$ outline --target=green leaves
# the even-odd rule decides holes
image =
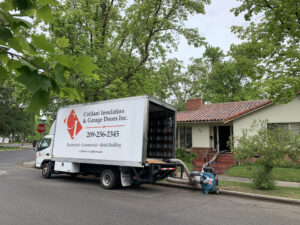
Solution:
[[[47,106],[48,104],[49,99],[51,90],[52,90],[58,93],[60,92],[60,89],[57,83],[54,79],[47,77],[42,74],[38,74],[36,70],[30,70],[27,66],[23,66],[18,69],[20,75],[15,79],[19,82],[23,84],[31,91],[32,95],[32,99],[29,108],[32,112],[37,113],[39,113],[40,108],[43,107],[43,108]]]
[[[23,49],[20,43],[20,39],[18,38],[10,38],[8,41],[8,43],[9,47],[10,47],[17,51],[18,52],[22,52]]]
[[[201,46],[204,42],[197,29],[185,29],[183,22],[187,20],[189,14],[204,13],[204,5],[209,0],[191,1],[180,1],[176,0],[166,1],[131,1],[125,4],[123,0],[118,3],[114,1],[89,1],[89,5],[83,0],[73,1],[72,0],[58,1],[59,6],[53,13],[54,20],[49,28],[50,36],[64,54],[64,55],[79,56],[77,60],[75,57],[70,58],[72,62],[78,66],[77,75],[66,80],[73,83],[76,88],[79,82],[88,101],[94,101],[124,96],[145,94],[154,95],[167,91],[161,84],[158,72],[167,54],[176,48],[177,44],[176,37],[178,33],[185,36],[193,46]],[[60,64],[71,71],[69,59],[56,57]],[[68,44],[63,41],[63,36],[70,38]],[[97,66],[92,65],[93,61]]]
[[[41,113],[40,112],[40,108],[42,107],[45,108],[48,104],[50,95],[49,92],[43,91],[44,90],[40,90],[33,94],[31,102],[29,108],[31,111],[37,114]]]
[[[7,42],[9,38],[12,38],[13,36],[12,32],[8,29],[2,26],[0,26],[0,39],[4,41],[5,42]]]
[[[49,6],[46,5],[44,6],[38,10],[37,14],[37,18],[39,19],[43,19],[46,25],[47,24],[48,24],[52,22],[53,21],[53,17],[51,13],[51,11],[49,7]]]
[[[43,75],[38,74],[37,71],[33,71],[28,68],[29,67],[23,66],[17,70],[22,74],[18,77],[17,78],[16,80],[24,84],[34,95],[37,91],[41,90],[47,92],[49,92],[49,90],[52,86],[51,82],[49,78]]]
[[[41,5],[44,6],[48,4],[52,6],[55,6],[55,0],[38,0]]]
[[[13,70],[18,68],[21,67],[21,61],[19,60],[12,60],[12,59],[8,61],[7,66],[9,70]]]
[[[21,10],[25,10],[32,9],[34,6],[33,0],[12,0],[12,3],[15,9]]]
[[[20,26],[22,26],[26,28],[31,28],[32,26],[32,24],[30,22],[20,18],[16,17],[12,17],[10,18],[11,22],[11,26],[13,30],[18,30]]]
[[[42,34],[43,35],[36,36],[38,35],[33,35],[32,38],[32,43],[34,46],[43,50],[50,53],[54,53],[55,52],[54,47],[50,44],[46,38],[46,36]]]
[[[2,79],[8,78],[8,74],[6,70],[3,66],[0,65],[0,81],[1,83]]]
[[[37,27],[40,22],[48,24],[53,22],[53,16],[50,8],[56,5],[55,0],[5,0],[0,2],[1,11],[0,14],[0,42],[1,46],[0,63],[0,82],[6,83],[9,80],[13,81],[20,86],[18,95],[23,92],[27,97],[31,94],[32,98],[29,107],[34,113],[39,113],[41,108],[46,109],[51,95],[58,96],[78,101],[83,101],[83,92],[79,89],[73,88],[80,85],[75,76],[83,75],[86,77],[93,77],[92,71],[96,68],[91,62],[90,57],[83,57],[79,59],[77,56],[70,56],[61,52],[61,48],[67,48],[69,44],[69,40],[64,36],[56,39],[56,44],[60,49],[57,48],[58,53],[53,45],[47,40],[46,34],[35,35],[31,35],[28,29],[32,29],[32,24],[28,22],[26,16],[32,17]],[[23,105],[28,107],[28,102],[24,102]]]
[[[91,62],[91,58],[86,56],[87,57],[79,57],[78,60],[78,68],[82,73],[86,75],[90,76],[94,75],[91,73],[98,68],[96,65]]]
[[[63,98],[64,97],[68,97],[70,101],[76,100],[81,101],[83,101],[83,96],[84,98],[83,92],[78,89],[66,87],[65,88],[61,88],[60,92],[59,97]]]
[[[55,68],[55,77],[56,81],[60,84],[64,84],[66,80],[65,76],[64,75],[65,69],[61,64],[57,64]]]
[[[71,68],[74,64],[72,60],[71,61],[71,56],[65,55],[55,55],[54,57],[53,55],[53,60],[57,61],[57,62],[66,67]]]
[[[260,174],[263,176],[259,176],[259,171],[256,171],[259,177],[253,177],[254,181],[258,178],[262,179],[261,181],[265,180],[267,175],[269,175],[273,167],[280,164],[284,160],[289,159],[294,162],[298,161],[300,154],[300,135],[292,134],[290,129],[279,129],[278,124],[270,123],[265,120],[258,123],[255,120],[249,129],[243,129],[242,135],[235,137],[231,140],[231,144],[234,155],[237,160],[247,163],[255,157],[256,157],[255,163],[257,166],[261,166],[265,169],[267,169],[266,173]],[[261,188],[264,188],[260,185],[263,184],[258,179],[256,185]]]
[[[299,63],[300,59],[300,28],[299,23],[300,19],[299,15],[299,2],[292,0],[270,1],[245,0],[236,8],[232,9],[236,16],[241,14],[250,22],[248,27],[242,27],[236,26],[232,27],[232,31],[238,35],[243,40],[259,53],[257,56],[258,64],[265,73],[264,79],[261,80],[264,91],[268,93],[268,98],[275,98],[276,101],[289,101],[293,99],[296,93],[300,88],[300,67]],[[292,95],[286,96],[285,92],[292,92]],[[260,15],[260,19],[258,22],[256,15]],[[276,83],[276,87],[272,85]]]
[[[63,36],[62,38],[57,38],[56,41],[57,45],[62,48],[68,47],[69,45],[69,39],[68,39]]]

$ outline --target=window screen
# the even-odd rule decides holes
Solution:
[[[192,127],[179,127],[179,137],[180,135],[179,143],[179,147],[182,148],[186,148],[184,149],[188,148],[188,149],[192,147]]]
[[[300,123],[269,123],[268,125],[268,129],[275,129],[290,130],[292,134],[296,135],[300,135]]]

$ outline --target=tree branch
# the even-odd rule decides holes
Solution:
[[[114,0],[111,0],[110,4],[105,15],[104,14],[104,18],[102,28],[101,35],[100,48],[103,48],[104,47],[105,39],[106,30],[109,17],[109,15],[114,3]]]
[[[22,56],[8,51],[9,50],[6,50],[1,47],[0,46],[0,51],[10,55],[13,57],[16,57],[22,59],[26,61],[35,67],[36,67],[43,70],[43,71],[47,71],[46,70],[38,65],[37,65],[33,63],[29,60]]]
[[[264,0],[264,2],[265,2],[267,7],[271,9],[275,8],[274,7],[270,5],[271,4],[267,1],[269,0]]]

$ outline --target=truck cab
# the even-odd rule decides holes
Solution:
[[[51,160],[51,155],[53,144],[53,139],[54,135],[46,135],[42,140],[38,147],[37,146],[36,156],[35,167],[37,168],[41,168],[42,164],[46,162]]]

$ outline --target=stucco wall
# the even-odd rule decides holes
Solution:
[[[296,98],[290,102],[286,104],[278,104],[272,105],[260,110],[258,110],[247,115],[245,115],[233,121],[233,132],[234,136],[241,136],[242,134],[242,129],[249,129],[254,120],[258,121],[261,120],[266,120],[266,119],[271,123],[289,123],[300,122],[300,95],[298,94]]]
[[[210,137],[209,139],[210,134],[209,125],[207,124],[202,124],[198,125],[194,125],[192,128],[192,147],[194,147],[209,148],[210,146]]]

